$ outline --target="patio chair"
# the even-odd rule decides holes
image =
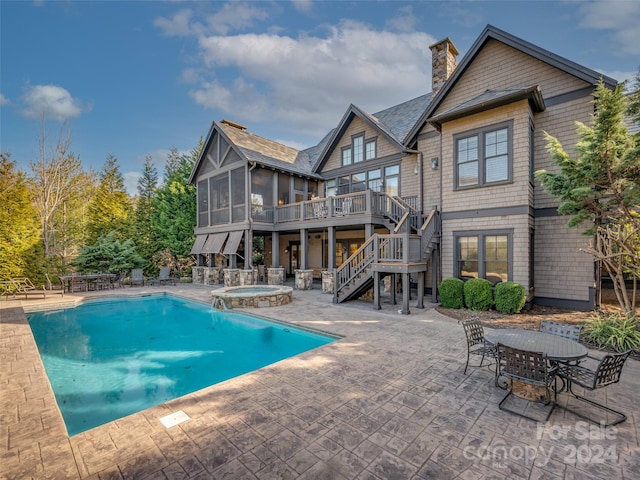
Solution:
[[[144,286],[145,282],[145,279],[143,273],[143,269],[132,269],[130,275],[130,287],[132,287],[136,285]]]
[[[541,332],[548,333],[559,336],[567,338],[578,342],[583,329],[583,325],[562,324],[560,323],[547,320],[543,320],[540,322],[539,331]]]
[[[479,366],[481,367],[485,357],[496,358],[496,351],[494,346],[485,342],[483,327],[477,318],[473,318],[462,322],[467,341],[467,358],[464,371],[465,375],[469,364],[470,355],[478,355],[482,357]]]
[[[577,384],[587,390],[594,391],[619,382],[623,366],[632,351],[627,351],[623,353],[607,355],[601,359],[590,356],[588,358],[594,360],[600,360],[595,369],[590,369],[583,365],[558,364],[558,376],[566,382],[566,389],[569,394],[575,398],[607,412],[611,413],[617,416],[617,420],[609,423],[604,423],[599,420],[595,420],[573,409],[566,407],[562,407],[566,410],[594,423],[600,423],[607,427],[624,422],[627,418],[625,414],[573,392],[573,385]]]
[[[169,284],[176,285],[177,279],[171,276],[171,267],[160,267],[159,277],[150,279],[147,282],[152,285],[158,284],[161,285],[165,284]]]
[[[497,344],[497,353],[496,374],[498,378],[506,378],[507,382],[507,393],[498,405],[500,409],[534,421],[548,421],[556,405],[556,395],[554,385],[557,368],[557,365],[551,366],[545,355],[539,352],[534,352],[512,348],[501,344]],[[544,395],[530,394],[526,396],[517,395],[530,401],[536,401],[551,407],[543,420],[538,419],[516,410],[506,407],[506,403],[509,397],[514,394],[514,388],[525,388],[528,386],[544,388]]]

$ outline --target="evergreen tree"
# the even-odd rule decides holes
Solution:
[[[151,266],[151,261],[155,252],[154,250],[153,231],[153,201],[156,196],[156,191],[158,180],[158,173],[151,156],[147,154],[144,164],[142,174],[138,181],[137,187],[138,195],[134,218],[135,222],[134,228],[135,232],[134,238],[138,251],[147,264],[147,271]]]
[[[6,280],[12,277],[26,276],[29,272],[26,270],[28,257],[38,248],[40,231],[38,227],[37,218],[24,174],[16,170],[15,162],[11,161],[8,153],[0,152],[0,280]]]
[[[144,260],[135,252],[135,246],[130,238],[122,242],[115,238],[113,231],[103,236],[99,237],[95,244],[84,247],[77,258],[73,260],[72,264],[77,267],[78,272],[98,272],[119,274],[143,266]]]
[[[156,241],[155,250],[159,251],[169,249],[174,260],[173,268],[177,268],[181,264],[180,259],[188,257],[194,240],[194,231],[196,224],[196,188],[188,182],[191,171],[200,154],[203,144],[201,139],[199,145],[188,154],[179,155],[176,150],[172,149],[165,167],[164,185],[157,190],[157,197],[152,200],[153,210],[153,223]]]
[[[95,195],[88,208],[89,218],[87,229],[88,235],[87,244],[94,244],[100,236],[104,236],[113,231],[117,239],[123,240],[131,236],[132,210],[130,199],[125,189],[123,177],[120,171],[117,158],[111,154],[109,154],[99,175],[99,182]]]
[[[613,281],[616,295],[627,316],[635,316],[635,301],[636,281],[640,275],[640,159],[635,139],[629,135],[623,119],[629,103],[621,85],[613,90],[607,89],[601,81],[595,92],[595,113],[592,127],[578,123],[579,140],[576,146],[577,158],[570,158],[556,138],[547,134],[548,148],[553,159],[560,169],[560,173],[541,171],[536,172],[536,178],[541,182],[544,189],[560,199],[559,213],[571,216],[568,226],[583,229],[583,233],[595,236],[595,243],[589,251],[599,260]],[[632,274],[634,281],[633,292],[630,299],[627,293],[624,278],[626,274]]]

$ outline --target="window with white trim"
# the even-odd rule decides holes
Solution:
[[[467,188],[508,182],[511,178],[511,129],[511,122],[508,123],[464,133],[454,136],[455,151],[454,155],[456,167],[455,176],[455,188]]]

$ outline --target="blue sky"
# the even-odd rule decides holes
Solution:
[[[129,191],[133,193],[145,156],[150,154],[161,173],[170,147],[189,152],[207,133],[213,120],[229,119],[247,126],[250,132],[300,148],[314,145],[337,124],[351,102],[372,113],[431,91],[431,65],[429,45],[448,36],[460,51],[459,62],[487,23],[620,81],[633,77],[640,65],[640,1],[575,2],[525,1],[293,1],[228,2],[148,1],[1,1],[0,114],[0,146],[25,172],[37,157],[43,113],[49,146],[56,140],[62,124],[71,132],[71,151],[79,155],[85,168],[100,171],[109,152],[117,157]]]

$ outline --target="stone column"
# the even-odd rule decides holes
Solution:
[[[250,269],[246,269],[239,272],[239,285],[255,285],[257,282],[257,270]],[[256,281],[254,281],[254,271],[255,273],[255,277]]]
[[[223,270],[224,278],[224,286],[227,287],[239,286],[239,274],[240,270],[233,268],[227,268]]]
[[[309,269],[294,269],[295,275],[295,288],[298,290],[307,290],[312,289],[313,279],[313,270]]]
[[[280,267],[276,268],[267,268],[267,283],[270,285],[283,285],[285,276],[285,269]]]
[[[322,294],[334,294],[334,272],[330,270],[328,271],[324,271],[321,273],[322,277]]]

